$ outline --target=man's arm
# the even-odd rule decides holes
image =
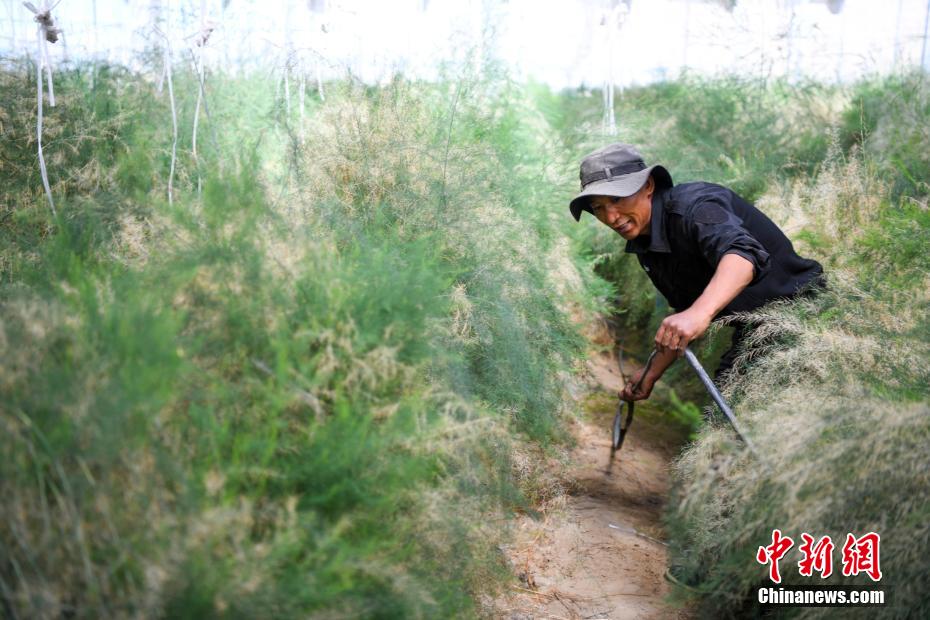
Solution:
[[[620,397],[624,400],[629,401],[648,399],[655,384],[665,371],[677,358],[677,352],[670,350],[665,352],[658,352],[653,361],[648,373],[642,380],[642,385],[640,391],[634,391],[634,387],[640,380],[645,369],[638,370],[626,384],[620,393]]]
[[[687,310],[665,317],[655,337],[656,348],[661,354],[673,349],[680,357],[690,342],[704,334],[713,318],[750,284],[754,275],[754,267],[752,262],[733,252],[723,256],[718,264],[714,275],[701,295]]]
[[[621,393],[622,399],[632,401],[648,398],[655,384],[665,371],[676,359],[684,354],[684,350],[690,342],[704,334],[713,318],[750,284],[754,275],[754,267],[752,262],[734,252],[723,256],[719,262],[714,275],[701,295],[687,310],[669,316],[664,319],[655,337],[655,343],[658,353],[648,374],[643,378],[641,391],[634,392],[633,387],[643,374],[642,370],[636,373]]]

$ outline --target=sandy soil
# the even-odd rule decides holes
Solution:
[[[593,416],[600,424],[576,420],[571,427],[577,443],[567,475],[571,492],[565,499],[564,508],[548,512],[539,521],[525,515],[517,520],[515,541],[504,550],[521,583],[495,604],[495,616],[512,620],[544,618],[597,619],[655,618],[687,618],[690,614],[664,601],[670,587],[663,577],[667,565],[661,514],[668,492],[668,464],[677,446],[640,420],[635,421],[623,448],[611,466],[609,422],[614,412],[613,408]],[[588,366],[597,388],[614,395],[623,385],[614,360],[607,354],[593,356]]]

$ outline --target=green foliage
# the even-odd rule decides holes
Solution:
[[[893,596],[889,607],[861,612],[862,617],[925,616],[930,605],[926,593],[911,585],[926,571],[930,538],[918,524],[927,522],[927,451],[919,446],[928,436],[930,322],[927,318],[930,224],[926,202],[928,105],[924,76],[904,75],[866,81],[849,89],[816,85],[763,84],[739,79],[684,80],[627,90],[617,104],[618,136],[604,136],[600,127],[601,97],[568,92],[560,107],[538,94],[577,158],[611,140],[639,144],[648,160],[666,165],[677,182],[699,179],[725,184],[746,196],[789,232],[802,254],[817,258],[827,269],[831,289],[818,299],[771,305],[751,315],[762,326],[753,332],[726,390],[728,400],[761,449],[769,468],[750,458],[726,427],[705,423],[676,465],[676,487],[669,519],[672,573],[694,589],[676,595],[693,598],[700,617],[743,617],[763,614],[755,601],[755,588],[766,583],[764,571],[754,559],[757,547],[768,543],[776,527],[798,539],[802,531],[844,540],[846,532],[879,531],[882,536],[882,565]],[[631,256],[623,256],[623,242],[593,224],[579,235],[579,246],[593,248],[597,270],[617,287],[618,334],[627,349],[645,355],[666,308],[652,302],[652,288]],[[671,419],[681,417],[698,427],[698,403],[708,402],[684,365],[676,364],[666,374],[654,394]],[[724,329],[709,336],[699,355],[708,368],[730,343]],[[824,609],[792,609],[791,616],[822,617]],[[810,583],[791,570],[787,583]],[[835,576],[835,583],[863,583]]]
[[[809,197],[822,194],[823,186],[862,187],[875,171],[852,159],[842,166],[831,163],[807,185],[805,211],[809,226],[820,231],[819,260],[830,265],[830,289],[816,299],[770,305],[747,316],[757,323],[726,395],[751,435],[763,444],[763,464],[735,446],[730,431],[707,427],[677,463],[678,496],[671,520],[674,546],[673,565],[678,576],[707,595],[699,599],[701,615],[720,617],[761,613],[752,592],[767,581],[755,560],[754,549],[771,541],[771,530],[777,528],[797,539],[802,531],[843,541],[847,533],[880,532],[882,569],[895,594],[888,605],[853,617],[895,617],[926,614],[930,604],[925,592],[907,585],[924,573],[930,538],[915,524],[926,522],[927,451],[920,447],[930,433],[928,425],[930,329],[925,313],[928,270],[924,257],[930,249],[930,225],[925,208],[912,204],[892,205],[866,191],[851,199],[839,191],[818,204]],[[786,584],[811,583],[793,570],[787,571]],[[858,225],[831,226],[840,211]],[[829,583],[862,584],[864,579],[834,576]],[[817,607],[799,611],[801,617],[821,617],[825,613]]]
[[[616,102],[617,136],[605,135],[600,125],[602,110],[601,97],[586,93],[567,93],[561,116],[551,115],[563,121],[562,131],[566,141],[576,147],[577,158],[610,141],[621,141],[637,145],[649,162],[663,163],[670,171],[676,183],[698,180],[722,183],[752,201],[762,194],[773,177],[801,175],[814,171],[826,155],[831,139],[826,129],[835,122],[841,98],[835,88],[818,84],[791,85],[782,82],[766,83],[747,78],[730,77],[713,79],[688,77],[681,80],[627,89]]]
[[[195,157],[191,124],[200,84],[188,70],[174,71],[180,128],[173,206],[166,190],[172,139],[169,102],[152,77],[116,67],[75,67],[55,76],[60,105],[48,112],[45,147],[60,217],[51,219],[36,170],[32,70],[27,63],[0,70],[0,163],[0,452],[0,599],[5,613],[23,616],[468,617],[505,570],[499,559],[500,518],[527,505],[516,477],[522,442],[544,447],[562,441],[566,378],[584,349],[577,328],[594,311],[617,310],[627,351],[644,353],[665,310],[621,240],[587,218],[578,226],[567,215],[579,157],[608,139],[597,130],[600,98],[517,85],[498,75],[421,85],[398,78],[387,87],[328,84],[327,100],[288,106],[269,77],[208,74]],[[907,77],[861,85],[841,116],[845,93],[834,87],[694,79],[628,90],[618,102],[621,136],[670,168],[677,181],[699,178],[729,184],[799,231],[795,240],[831,270],[831,291],[817,300],[763,309],[754,344],[768,356],[743,360],[727,394],[752,433],[778,444],[779,474],[762,479],[724,430],[706,425],[678,464],[678,498],[671,520],[676,574],[711,594],[698,603],[709,616],[738,615],[759,574],[752,552],[772,526],[830,533],[873,528],[882,533],[885,569],[903,584],[919,584],[926,550],[926,427],[928,230],[920,130],[927,125],[924,87]],[[673,368],[647,417],[694,429],[705,398],[687,366]],[[927,594],[902,585],[894,603],[923,611]],[[707,366],[729,343],[722,329],[700,351]],[[841,120],[838,142],[826,128]],[[880,105],[889,90],[895,105]]]
[[[891,196],[896,200],[904,196],[922,195],[927,193],[927,179],[930,175],[930,157],[925,146],[929,137],[926,120],[930,115],[930,93],[925,83],[926,77],[921,71],[905,74],[897,74],[865,81],[855,86],[851,101],[842,115],[841,134],[842,144],[845,149],[861,148],[881,166],[880,174],[890,181]]]
[[[21,616],[470,617],[478,594],[492,590],[504,570],[497,549],[502,515],[525,506],[512,472],[511,453],[518,442],[560,442],[565,379],[583,344],[569,313],[590,310],[607,288],[597,278],[582,274],[561,227],[561,179],[539,176],[558,155],[543,118],[516,85],[468,80],[432,85],[397,82],[383,89],[333,83],[326,100],[290,112],[264,77],[208,75],[195,158],[191,122],[199,84],[189,72],[174,71],[180,127],[174,205],[166,204],[172,134],[168,99],[146,77],[101,66],[63,71],[55,83],[62,103],[50,114],[46,148],[60,217],[52,222],[35,173],[27,66],[2,72],[10,140],[4,142],[3,280],[0,286],[0,451],[1,520],[0,589],[5,610]]]
[[[687,428],[693,433],[698,429],[702,420],[702,415],[700,409],[695,403],[688,401],[683,401],[679,398],[674,389],[669,389],[669,401],[671,405],[669,412],[671,417]]]

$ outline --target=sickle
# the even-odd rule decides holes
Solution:
[[[617,412],[614,418],[612,428],[611,461],[615,453],[621,449],[626,435],[631,425],[634,415],[634,401],[619,400]],[[649,370],[657,353],[654,349],[647,359],[644,370],[639,380],[634,386],[634,392],[638,392],[641,389],[643,380]],[[628,404],[628,412],[626,418],[625,424],[621,425],[623,414],[623,408],[624,404]]]
[[[723,413],[737,435],[744,443],[752,454],[760,461],[763,460],[754,445],[740,427],[732,411],[690,348],[686,346],[684,354],[686,359],[698,376],[706,390]],[[612,424],[611,463],[616,452],[620,450],[633,419],[634,413],[634,401],[620,401]],[[634,386],[634,393],[641,389],[643,379],[649,370],[658,351],[653,350],[647,360],[644,371],[639,380]],[[623,409],[625,403],[629,406],[625,424],[621,425]],[[622,358],[620,369],[622,373]]]

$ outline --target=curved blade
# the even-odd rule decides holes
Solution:
[[[632,423],[634,415],[634,402],[620,400],[613,422],[612,428],[611,458],[622,446],[626,435]],[[646,374],[649,370],[657,353],[654,349],[650,354],[645,365],[644,371],[634,388],[635,391],[639,391]],[[628,404],[628,411],[625,425],[623,422],[623,405]],[[621,374],[622,372],[622,358],[618,359]]]
[[[612,448],[614,451],[618,449],[622,442],[624,431],[621,426],[622,418],[622,402],[614,418],[612,428]]]

